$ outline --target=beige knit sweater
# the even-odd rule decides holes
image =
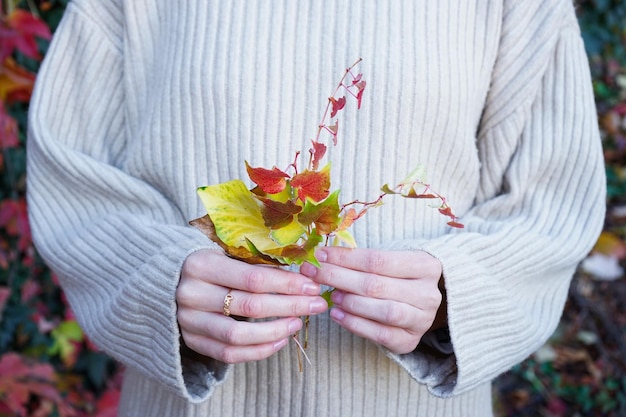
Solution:
[[[365,0],[359,1],[77,0],[70,3],[40,73],[32,103],[28,147],[28,197],[33,230],[38,249],[58,275],[81,325],[100,348],[127,366],[120,416],[491,416],[490,381],[541,346],[557,325],[574,269],[593,244],[603,222],[605,190],[601,150],[587,63],[572,4],[567,0]],[[425,250],[442,261],[447,291],[449,326],[454,355],[435,357],[422,347],[408,355],[394,355],[341,329],[324,314],[312,320],[309,353],[313,364],[298,374],[295,347],[291,345],[267,360],[232,366],[182,352],[176,318],[175,294],[182,262],[191,252],[214,245],[186,223],[204,213],[195,187],[246,177],[244,159],[256,166],[288,166],[297,150],[307,150],[327,99],[344,68],[359,57],[368,85],[360,112],[350,103],[341,116],[339,145],[331,150],[333,189],[342,188],[341,201],[376,197],[381,184],[399,180],[418,163],[424,164],[434,188],[446,196],[466,227],[455,231],[426,203],[393,198],[355,224],[353,231],[359,246]]]

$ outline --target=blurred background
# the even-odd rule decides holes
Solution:
[[[37,1],[0,0],[3,4],[0,19],[0,170],[2,174],[0,197],[0,416],[85,416],[112,417],[116,415],[122,368],[93,346],[78,326],[53,273],[42,262],[32,244],[25,198],[25,157],[26,123],[29,100],[37,70],[69,0]],[[626,0],[579,0],[576,6],[589,59],[603,141],[608,183],[607,214],[604,230],[592,252],[582,263],[572,283],[561,323],[551,339],[534,355],[499,378],[494,385],[494,406],[498,417],[528,416],[559,417],[592,416],[626,417],[626,312],[623,307],[626,300],[626,281],[624,274],[626,251]]]

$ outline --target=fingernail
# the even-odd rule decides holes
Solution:
[[[295,319],[297,320],[293,320],[289,323],[288,328],[289,333],[292,334],[296,332],[301,329],[302,325],[302,321],[299,319]]]
[[[345,318],[345,314],[342,310],[335,308],[333,308],[330,312],[330,317],[334,320],[340,322]]]
[[[301,265],[300,269],[300,273],[308,277],[313,277],[315,276],[317,272],[317,268],[311,264],[310,264],[306,262]]]
[[[315,253],[316,258],[321,262],[325,262],[327,259],[327,254],[324,250],[320,249],[318,249]]]
[[[324,311],[328,308],[328,304],[327,303],[323,298],[320,298],[315,300],[310,303],[310,313],[313,314],[320,313]]]
[[[331,301],[335,304],[340,304],[343,302],[345,295],[345,293],[341,291],[335,290],[331,295]]]
[[[310,295],[319,295],[321,290],[321,288],[319,284],[311,283],[304,283],[302,287],[303,294]]]

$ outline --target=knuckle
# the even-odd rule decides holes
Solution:
[[[237,356],[237,352],[235,348],[230,346],[227,346],[222,349],[218,359],[223,362],[227,364],[234,364],[238,362]]]
[[[235,323],[229,327],[224,331],[223,338],[224,342],[229,345],[239,345],[244,337],[241,332],[239,327]]]
[[[187,284],[181,283],[177,288],[175,294],[176,301],[179,306],[185,306],[190,305],[193,298],[193,293],[189,289]]]
[[[246,273],[244,277],[244,286],[246,290],[255,293],[263,292],[266,282],[266,278],[262,271],[256,268],[253,268]]]
[[[366,270],[370,272],[379,272],[385,270],[386,263],[386,259],[382,252],[377,251],[373,251],[367,254],[365,261]]]
[[[264,317],[266,313],[266,309],[264,305],[259,298],[253,296],[249,296],[240,300],[238,307],[240,311],[242,316],[252,318],[259,318]]]
[[[389,348],[393,344],[394,340],[392,331],[387,327],[385,326],[381,326],[378,331],[377,331],[375,340],[377,343]]]
[[[386,322],[392,325],[400,325],[406,321],[406,315],[403,308],[397,304],[393,303],[388,303],[386,309],[385,318]]]
[[[373,298],[380,298],[384,294],[386,289],[386,285],[383,279],[379,278],[380,277],[369,275],[363,282],[363,292],[365,296]]]

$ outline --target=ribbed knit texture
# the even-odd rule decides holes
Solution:
[[[490,381],[533,352],[550,336],[560,317],[572,273],[598,236],[603,221],[605,184],[589,72],[572,5],[567,0],[419,1],[239,1],[196,0],[171,2],[77,0],[70,3],[41,70],[32,101],[28,147],[28,195],[33,232],[38,249],[58,275],[82,326],[97,345],[127,366],[120,416],[385,416],[466,417],[491,415]],[[392,198],[357,223],[352,230],[360,246],[426,250],[443,264],[454,356],[430,357],[422,347],[408,355],[395,355],[345,331],[324,315],[312,319],[309,354],[313,363],[299,374],[293,345],[264,361],[233,366],[181,356],[174,295],[183,261],[192,251],[215,246],[186,222],[204,214],[195,187],[246,177],[244,159],[254,166],[288,166],[297,150],[307,151],[327,99],[346,66],[360,57],[364,59],[358,69],[368,82],[361,111],[351,101],[340,115],[339,145],[329,150],[334,188],[342,188],[341,201],[373,199],[382,184],[397,181],[422,162],[435,189],[445,195],[466,227],[453,231],[428,203]]]

